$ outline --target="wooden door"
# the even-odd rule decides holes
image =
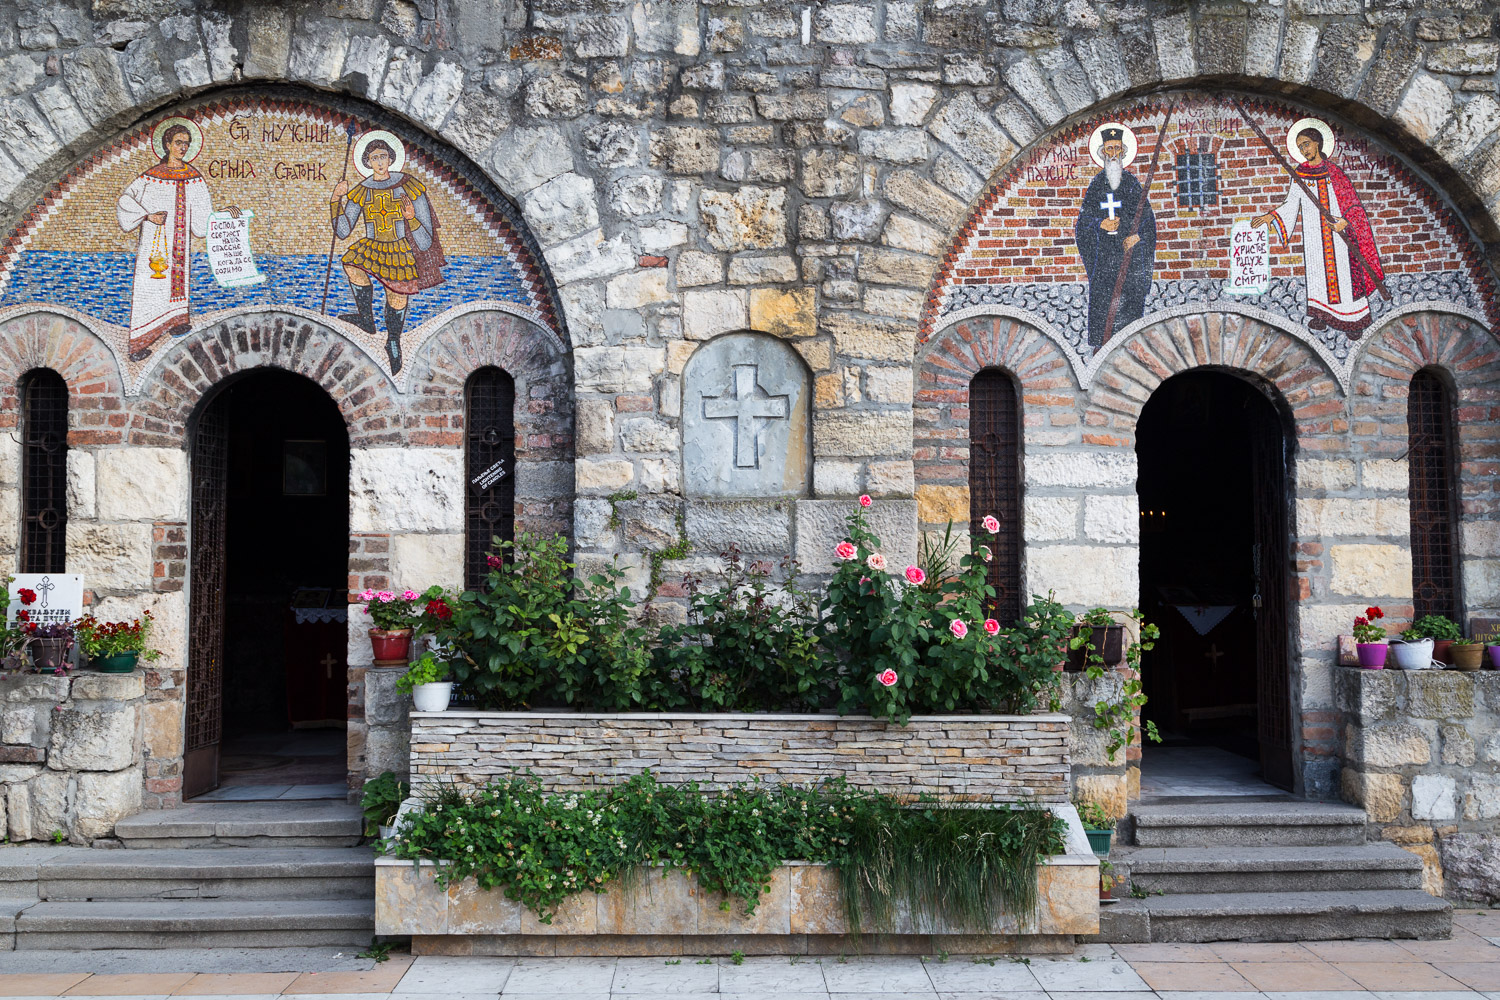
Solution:
[[[1288,562],[1290,540],[1288,534],[1286,456],[1284,435],[1269,403],[1251,431],[1251,452],[1255,531],[1250,570],[1254,574],[1255,594],[1252,603],[1256,626],[1258,733],[1263,778],[1269,783],[1291,790],[1293,782],[1292,724],[1290,706],[1288,603],[1291,581]]]
[[[205,407],[193,437],[191,461],[192,491],[189,615],[190,650],[187,677],[186,739],[183,782],[183,797],[191,797],[211,790],[219,785],[219,756],[222,728],[228,456],[229,446],[227,397],[223,393]]]

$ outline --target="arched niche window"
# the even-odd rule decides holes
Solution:
[[[1421,369],[1411,379],[1408,401],[1410,530],[1413,566],[1414,615],[1442,615],[1461,623],[1462,617],[1459,599],[1457,545],[1458,503],[1455,469],[1456,455],[1451,394],[1445,379],[1433,369]]]
[[[1022,517],[1021,420],[1018,386],[1007,372],[988,368],[975,375],[969,387],[969,404],[971,536],[990,547],[989,582],[995,591],[991,614],[1005,625],[1020,619],[1024,604],[1021,585]],[[999,520],[999,531],[992,536],[983,528],[983,519],[990,514]]]
[[[53,370],[39,368],[28,372],[20,382],[22,459],[21,480],[22,525],[20,548],[20,571],[26,573],[60,573],[66,570],[65,540],[67,512],[68,389],[62,377]]]
[[[494,537],[514,542],[515,504],[515,435],[514,422],[515,384],[510,375],[495,366],[475,370],[466,383],[465,435],[466,489],[465,587],[471,589],[481,586],[488,572],[487,556],[493,551]]]

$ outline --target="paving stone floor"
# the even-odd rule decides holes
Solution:
[[[316,949],[0,953],[0,997],[213,998],[220,1000],[275,1000],[278,996],[329,1000],[640,1000],[661,997],[677,1000],[1116,1000],[1356,1000],[1361,995],[1387,1000],[1500,1000],[1500,911],[1456,911],[1454,937],[1448,941],[1358,941],[1297,944],[1215,944],[1085,945],[1070,957],[990,960],[955,956],[797,959],[748,957],[737,964],[729,958],[515,959],[392,956],[384,963]]]

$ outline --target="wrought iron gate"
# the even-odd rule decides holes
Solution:
[[[23,386],[22,522],[20,568],[25,573],[61,573],[67,571],[65,558],[68,412],[68,389],[62,378],[52,370],[38,369],[29,373]]]
[[[470,375],[466,389],[466,437],[465,442],[467,490],[466,510],[465,586],[471,589],[479,587],[489,573],[487,559],[496,536],[506,541],[514,541],[515,443],[514,419],[515,387],[511,376],[496,367],[484,367]]]
[[[1452,417],[1447,387],[1436,373],[1421,369],[1411,379],[1408,405],[1410,518],[1413,566],[1414,616],[1443,615],[1455,621],[1463,620],[1458,600],[1455,527],[1457,520]]]
[[[227,394],[222,393],[203,409],[192,442],[191,582],[189,615],[190,651],[187,678],[187,713],[183,795],[187,797],[207,792],[219,784],[219,755],[222,727],[222,702],[226,568],[226,541],[229,432]]]
[[[969,404],[971,538],[989,546],[992,554],[987,582],[996,590],[989,613],[1007,625],[1020,619],[1023,606],[1020,589],[1021,521],[1020,416],[1016,383],[1004,372],[987,369],[978,373],[970,383]],[[999,531],[992,536],[983,529],[982,520],[987,515],[994,515],[1000,522]]]
[[[1288,560],[1290,541],[1288,532],[1285,439],[1276,417],[1268,412],[1259,420],[1253,421],[1250,433],[1255,531],[1252,553],[1255,593],[1252,603],[1256,626],[1258,733],[1263,778],[1270,783],[1290,790],[1293,783],[1292,729],[1290,711],[1288,608],[1290,580]]]

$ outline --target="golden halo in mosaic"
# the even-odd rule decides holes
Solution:
[[[394,158],[389,168],[391,172],[400,171],[404,166],[406,157],[404,145],[398,137],[386,130],[373,130],[364,134],[354,143],[353,150],[354,166],[361,175],[368,179],[373,175],[373,171],[364,161],[365,151],[370,143],[376,140],[381,140],[391,147],[394,152]]]
[[[1305,117],[1294,122],[1287,134],[1286,147],[1294,163],[1302,164],[1306,159],[1297,147],[1296,139],[1299,134],[1309,128],[1318,130],[1323,138],[1321,155],[1325,158],[1332,156],[1337,146],[1333,130],[1327,123],[1317,118]]]
[[[167,129],[175,125],[182,125],[186,127],[190,136],[189,146],[183,162],[191,162],[196,158],[203,146],[202,132],[197,123],[185,117],[171,116],[158,123],[152,131],[151,140],[153,151],[159,160],[164,160],[167,155],[162,138]]]
[[[1105,122],[1096,127],[1090,136],[1088,146],[1090,157],[1097,166],[1103,167],[1104,164],[1100,149],[1104,141],[1103,134],[1105,130],[1116,129],[1121,130],[1121,139],[1125,148],[1123,167],[1129,167],[1137,154],[1137,139],[1131,128],[1119,122]]]

